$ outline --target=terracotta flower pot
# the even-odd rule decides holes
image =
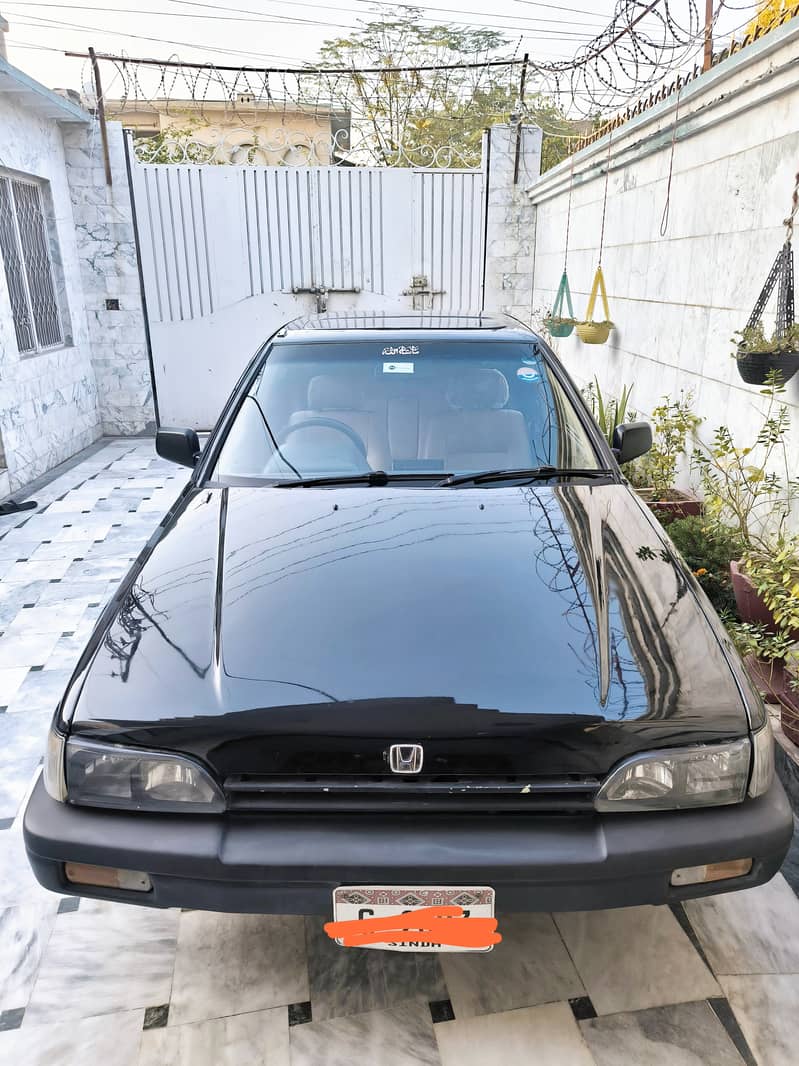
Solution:
[[[638,494],[655,513],[659,512],[673,520],[682,518],[692,515],[701,515],[703,508],[702,501],[693,494],[674,489],[670,490],[667,496],[658,499],[653,488],[644,487],[636,490]]]
[[[730,571],[737,609],[741,621],[756,624],[763,624],[769,632],[775,633],[779,630],[771,612],[759,594],[753,582],[741,569],[740,561],[730,561]]]
[[[786,632],[793,642],[799,642],[799,630],[783,631],[779,626],[770,610],[758,592],[754,584],[747,574],[741,568],[741,560],[730,562],[730,570],[736,605],[740,619],[744,622],[764,625],[769,633]]]
[[[744,658],[744,663],[754,685],[763,695],[765,702],[773,704],[782,704],[782,697],[786,687],[785,669],[781,661],[757,659],[754,655],[749,655]]]

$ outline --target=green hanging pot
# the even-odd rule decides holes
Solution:
[[[564,269],[550,315],[544,318],[543,322],[551,336],[559,338],[567,337],[573,332],[575,321],[569,284],[566,271]],[[567,318],[562,315],[564,299],[566,302],[569,314]]]

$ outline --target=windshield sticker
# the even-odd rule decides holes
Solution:
[[[540,374],[538,370],[532,367],[526,366],[518,367],[516,374],[519,379],[526,382],[534,382],[540,379]]]
[[[414,362],[383,362],[383,373],[399,373],[412,374],[414,371]]]
[[[396,356],[419,355],[421,351],[417,345],[388,345],[382,349],[381,355],[386,356]]]

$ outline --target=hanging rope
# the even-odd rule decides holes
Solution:
[[[666,196],[663,213],[660,226],[660,236],[665,237],[668,227],[670,208],[670,196],[672,183],[674,155],[678,123],[679,119],[679,110],[682,85],[680,77],[677,80],[677,92],[674,123],[672,132]]]
[[[570,165],[569,190],[567,212],[567,219],[565,241],[564,264],[564,274],[566,271],[568,254],[570,230],[570,220],[572,199],[574,164],[574,151],[570,156]]]
[[[606,170],[604,191],[600,239],[598,264],[600,268],[601,266],[604,243],[604,238],[608,185],[612,140],[613,132],[611,129],[608,140],[608,150],[606,164]]]

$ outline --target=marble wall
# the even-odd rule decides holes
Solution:
[[[799,20],[792,20],[689,84],[680,94],[662,102],[573,156],[573,182],[569,160],[546,173],[527,189],[537,218],[533,271],[534,307],[542,314],[552,305],[561,274],[572,186],[568,267],[576,316],[582,319],[599,253],[606,174],[608,191],[602,258],[614,328],[606,345],[583,345],[575,334],[553,345],[580,385],[597,376],[604,391],[618,395],[623,385],[633,385],[632,404],[644,417],[666,395],[693,392],[695,410],[706,420],[699,435],[708,440],[718,425],[727,424],[741,445],[751,445],[766,403],[757,388],[741,381],[734,359],[733,332],[743,328],[785,236],[783,220],[789,211],[799,155],[799,81]],[[799,377],[787,384],[785,397],[792,414],[791,463],[799,462]],[[766,328],[774,325],[773,300]]]
[[[108,123],[112,185],[106,183],[101,140],[98,125],[68,128],[64,133],[66,165],[76,235],[80,274],[93,366],[97,383],[100,420],[105,435],[128,435],[152,432],[155,422],[152,388],[139,283],[132,214],[121,123]]]
[[[0,476],[0,491],[14,491],[96,440],[102,433],[96,378],[92,364],[92,345],[83,298],[78,252],[61,130],[55,122],[39,117],[5,93],[0,96],[0,171],[41,178],[46,182],[44,199],[52,233],[57,241],[61,259],[62,299],[67,341],[62,347],[38,354],[21,355],[17,345],[5,273],[0,268],[0,431],[8,478]]]

